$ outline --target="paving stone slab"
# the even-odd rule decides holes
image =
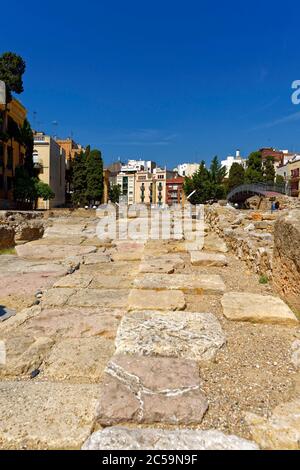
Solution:
[[[49,380],[85,382],[99,382],[107,363],[113,354],[115,349],[113,340],[101,337],[91,337],[87,338],[70,338],[57,342],[50,353],[45,359],[41,367],[42,377]]]
[[[70,384],[43,382],[6,381],[0,383],[0,448],[5,449],[79,449],[91,433],[94,424],[99,392],[99,385]]]
[[[90,287],[92,288],[115,289],[115,288],[122,289],[130,289],[133,285],[133,280],[127,275],[113,275],[98,273],[94,273],[92,281]]]
[[[76,290],[75,289],[67,288],[52,288],[47,291],[47,292],[43,294],[42,301],[42,305],[44,308],[47,307],[61,307],[65,305],[70,298],[70,297],[75,295]]]
[[[216,355],[217,351],[225,344],[225,337],[220,324],[214,315],[210,313],[182,312],[141,311],[139,312],[133,312],[123,317],[117,333],[116,344],[116,350],[117,354],[124,354],[150,356],[177,357],[201,361],[205,361],[213,359]]]
[[[122,276],[126,275],[131,278],[136,277],[139,269],[140,261],[134,261],[132,262],[117,262],[89,265],[82,264],[80,268],[80,272],[90,274],[94,276],[95,273],[106,275],[117,276]]]
[[[300,399],[298,398],[294,400],[280,405],[275,408],[272,414],[269,418],[262,417],[252,413],[246,413],[246,421],[250,428],[253,438],[263,449],[276,450],[300,450]]]
[[[65,275],[66,269],[58,262],[53,263],[45,261],[38,261],[24,260],[20,258],[16,255],[1,255],[1,267],[2,273],[8,274],[9,273],[15,273],[13,274],[22,273],[31,273],[36,272],[43,273],[41,272],[51,273],[54,275]]]
[[[112,252],[111,256],[112,260],[116,262],[121,261],[138,261],[142,259],[143,254],[143,250],[137,250],[139,249],[135,250],[131,250],[121,251]]]
[[[209,233],[207,237],[204,238],[204,250],[211,251],[226,253],[228,252],[228,248],[225,242],[220,238],[214,234],[210,233]]]
[[[129,290],[125,289],[93,289],[86,289],[78,290],[69,300],[68,305],[72,306],[83,307],[103,307],[118,308],[122,308],[127,306],[127,302]]]
[[[55,339],[62,338],[74,338],[98,336],[102,336],[108,338],[114,338],[116,334],[121,318],[125,314],[125,310],[108,308],[107,309],[99,308],[86,308],[67,307],[63,308],[44,309],[38,314],[30,318],[22,324],[23,331],[27,331],[36,336],[48,336]]]
[[[4,344],[6,355],[5,365],[0,363],[0,377],[17,376],[27,374],[31,371],[39,367],[45,357],[49,352],[54,343],[49,337],[43,337],[43,336],[36,338],[35,336],[28,334],[23,334],[21,330],[13,336],[9,334],[1,334],[0,337]]]
[[[124,356],[118,355],[113,357],[106,368],[101,387],[98,411],[98,422],[103,425],[112,425],[124,422],[147,423],[184,424],[186,425],[200,423],[208,407],[207,401],[200,387],[199,369],[197,363],[189,360],[173,358],[140,357]]]
[[[87,274],[83,274],[79,272],[78,272],[73,273],[73,274],[65,276],[57,281],[53,286],[54,288],[58,287],[63,288],[87,288],[91,283],[93,278],[92,276]]]
[[[214,294],[223,293],[225,290],[225,285],[222,279],[219,275],[212,274],[210,275],[206,274],[200,275],[202,274],[150,274],[140,275],[134,282],[135,289],[142,289],[161,290],[165,289],[174,290],[181,290],[187,292],[193,292],[203,294]]]
[[[30,242],[23,245],[16,246],[16,251],[18,255],[22,258],[55,260],[62,259],[72,256],[75,254],[78,256],[87,255],[87,254],[96,252],[97,248],[93,246],[69,245],[38,245],[32,242]]]
[[[153,428],[130,428],[116,426],[103,429],[92,434],[82,447],[83,450],[172,450],[172,451],[185,450],[259,450],[259,448],[255,443],[233,435],[228,435],[216,430],[209,430],[205,431],[193,429],[175,429],[169,430]]]
[[[180,291],[175,291],[171,293],[167,290],[162,291],[152,290],[132,289],[128,297],[128,310],[168,310],[166,311],[175,310],[183,310],[186,305],[184,294]]]
[[[228,292],[223,296],[221,300],[224,316],[230,320],[243,321],[247,321],[255,323],[275,323],[294,326],[299,325],[299,321],[291,310],[280,298],[250,293],[234,292]]]
[[[8,273],[0,275],[0,299],[10,295],[19,295],[23,294],[32,296],[37,290],[49,288],[54,284],[58,277],[55,273],[41,272],[43,273],[36,272],[32,273]]]
[[[183,259],[179,255],[175,254],[169,254],[165,255],[161,255],[156,257],[147,255],[143,257],[143,259],[140,265],[139,271],[142,273],[164,273],[169,274],[173,273],[177,269],[184,268],[185,264]]]
[[[89,265],[105,263],[110,263],[111,261],[111,257],[109,253],[100,252],[98,251],[97,253],[93,253],[88,255],[84,255],[83,260],[83,261],[85,265]]]
[[[191,251],[191,264],[194,266],[212,266],[221,267],[225,266],[229,263],[228,262],[227,258],[223,254],[217,253],[198,251]]]

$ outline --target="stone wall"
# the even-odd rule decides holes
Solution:
[[[205,210],[206,222],[214,232],[224,239],[229,249],[240,259],[245,262],[250,269],[260,275],[266,275],[270,280],[272,277],[273,234],[275,221],[278,215],[276,214],[255,212],[251,211],[241,211],[228,207],[223,207],[217,204],[210,206],[206,206]]]
[[[300,210],[293,210],[278,219],[275,225],[274,242],[273,275],[273,282],[276,289],[280,296],[284,298],[297,313],[300,314]]]
[[[43,217],[43,213],[31,211],[0,211],[0,249],[10,248],[17,244],[38,239],[43,236],[45,223]]]

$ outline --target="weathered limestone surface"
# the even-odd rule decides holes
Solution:
[[[217,236],[213,234],[209,234],[204,240],[204,249],[208,251],[212,251],[225,253],[228,252],[228,248],[225,242]]]
[[[0,339],[4,341],[6,352],[6,364],[0,364],[0,377],[11,376],[17,376],[26,374],[39,367],[45,357],[49,352],[54,342],[48,337],[41,336],[36,338],[33,335],[20,333],[14,336],[9,334],[5,335],[4,333],[0,335]]]
[[[89,255],[84,255],[83,261],[86,266],[90,265],[104,263],[109,263],[111,262],[111,258],[109,254],[107,253],[100,252],[98,251],[97,253],[87,254]]]
[[[84,450],[258,450],[258,446],[253,442],[238,437],[233,435],[226,435],[219,431],[215,430],[204,431],[192,429],[176,429],[169,430],[145,428],[128,428],[115,426],[106,428],[91,435],[82,448]]]
[[[142,273],[164,273],[169,274],[173,273],[176,269],[184,267],[184,261],[179,255],[175,254],[169,254],[165,255],[161,255],[156,257],[152,256],[145,256],[140,265],[139,271]]]
[[[52,273],[56,275],[61,276],[66,273],[66,267],[58,262],[36,261],[24,260],[15,255],[1,255],[1,267],[2,273],[19,273],[32,273],[36,272],[41,273],[41,277],[45,271],[47,273]]]
[[[186,304],[185,300],[184,295],[181,291],[174,291],[171,296],[168,290],[162,291],[152,290],[132,289],[128,297],[128,310],[171,310],[183,310]]]
[[[184,424],[193,424],[200,423],[208,406],[206,399],[200,388],[200,382],[198,366],[196,362],[183,359],[169,358],[141,357],[123,356],[113,356],[106,369],[101,386],[101,392],[99,397],[98,422],[104,425],[112,425],[124,422],[149,423]]]
[[[223,254],[217,253],[197,251],[191,251],[191,264],[195,266],[215,266],[219,267],[226,266],[228,263],[227,258]]]
[[[225,290],[225,285],[221,277],[213,274],[209,275],[183,274],[144,274],[135,279],[134,283],[135,289],[141,289],[164,290],[162,289],[175,290],[190,291],[198,293],[204,293],[208,294],[223,293]]]
[[[127,306],[128,290],[126,289],[83,289],[77,291],[73,296],[69,298],[68,305],[76,307],[88,307],[121,308]]]
[[[0,383],[0,448],[7,449],[79,449],[91,433],[95,417],[99,390],[99,385],[65,384],[45,382],[13,382],[5,381]]]
[[[75,295],[75,289],[63,288],[56,288],[54,289],[50,289],[43,295],[42,302],[43,307],[61,307],[65,305],[70,297]]]
[[[275,225],[274,240],[273,265],[273,279],[274,285],[279,295],[283,298],[300,314],[300,295],[299,291],[300,281],[300,210],[295,210],[278,219]]]
[[[117,251],[113,252],[111,256],[113,260],[113,261],[117,262],[118,261],[136,261],[141,260],[141,259],[143,255],[143,249],[137,249],[133,250],[127,250]]]
[[[66,307],[64,308],[43,309],[39,314],[27,319],[22,326],[24,330],[34,335],[44,336],[48,336],[55,339],[62,338],[74,338],[100,336],[111,338],[115,337],[120,320],[124,314],[125,310],[95,308]]]
[[[299,324],[298,320],[288,306],[279,298],[271,296],[265,296],[251,293],[235,292],[229,292],[224,295],[221,301],[225,317],[231,320],[242,321],[248,321],[256,323],[275,323],[292,326]]]
[[[247,413],[246,420],[250,428],[254,440],[264,449],[281,450],[300,450],[300,399],[295,399],[293,401],[279,405],[274,409],[273,413],[269,419],[267,419],[251,413]]]
[[[18,255],[22,258],[39,259],[43,259],[54,260],[66,258],[74,255],[75,252],[77,256],[96,252],[96,247],[91,246],[65,245],[39,245],[34,242],[30,242],[23,245],[16,246],[16,251]]]
[[[225,338],[220,324],[214,315],[207,313],[175,312],[144,311],[140,312],[133,312],[123,317],[117,334],[116,343],[117,353],[134,355],[176,357],[197,360],[197,361],[213,359],[218,351],[225,343]]]
[[[41,368],[43,377],[52,380],[58,380],[82,382],[99,382],[105,367],[114,352],[114,342],[110,339],[98,337],[88,338],[78,338],[66,339],[59,342],[52,348],[51,352],[45,360]]]
[[[117,288],[120,289],[130,289],[133,285],[133,281],[128,274],[118,275],[111,275],[100,272],[94,274],[91,284],[90,288],[113,289]]]
[[[56,282],[53,287],[66,288],[86,288],[91,284],[93,277],[87,274],[83,274],[79,272],[74,273],[74,274],[63,277]]]

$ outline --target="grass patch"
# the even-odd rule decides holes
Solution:
[[[269,281],[268,277],[265,275],[261,275],[259,279],[259,283],[262,284],[267,284]]]
[[[15,248],[13,246],[12,248],[0,249],[0,255],[3,255],[16,254]]]

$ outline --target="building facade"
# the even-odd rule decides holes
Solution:
[[[300,198],[300,155],[296,155],[293,159],[289,161],[287,165],[288,167],[288,176],[289,180],[290,192],[291,196]]]
[[[49,209],[56,207],[63,206],[65,203],[65,161],[66,159],[65,152],[61,146],[51,137],[41,132],[37,132],[34,136],[34,150],[33,157],[34,165],[40,180],[49,185],[55,194],[55,198],[49,201],[38,200],[38,209]]]
[[[64,151],[65,152],[66,164],[68,164],[68,161],[75,159],[76,155],[78,155],[83,151],[86,149],[79,144],[76,143],[76,142],[69,138],[65,139],[55,139],[57,143]]]
[[[241,157],[239,149],[238,151],[237,149],[236,154],[235,156],[228,155],[226,159],[221,161],[221,165],[226,168],[226,175],[224,176],[228,177],[229,175],[230,170],[234,162],[239,164],[245,168],[246,168],[247,161],[245,158]]]
[[[138,203],[150,205],[154,203],[155,199],[154,183],[153,174],[147,171],[141,171],[136,173],[135,190],[135,202]]]
[[[170,206],[174,205],[175,204],[183,204],[184,202],[184,192],[183,190],[184,178],[179,176],[174,177],[166,180],[166,203]]]
[[[185,163],[178,165],[173,171],[177,173],[178,173],[179,176],[185,177],[190,177],[199,169],[200,165],[197,163]]]
[[[128,173],[120,172],[117,176],[117,183],[120,187],[121,192],[120,199],[123,203],[130,205],[135,203],[135,173]]]
[[[9,207],[13,199],[13,182],[16,168],[23,165],[25,156],[25,147],[22,145],[17,137],[19,132],[23,125],[27,112],[23,105],[18,100],[14,99],[7,105],[7,113],[4,112],[5,108],[4,105],[0,105],[0,111],[1,115],[0,124],[0,206],[5,207]],[[6,133],[9,138],[1,138],[2,129],[6,128]]]

